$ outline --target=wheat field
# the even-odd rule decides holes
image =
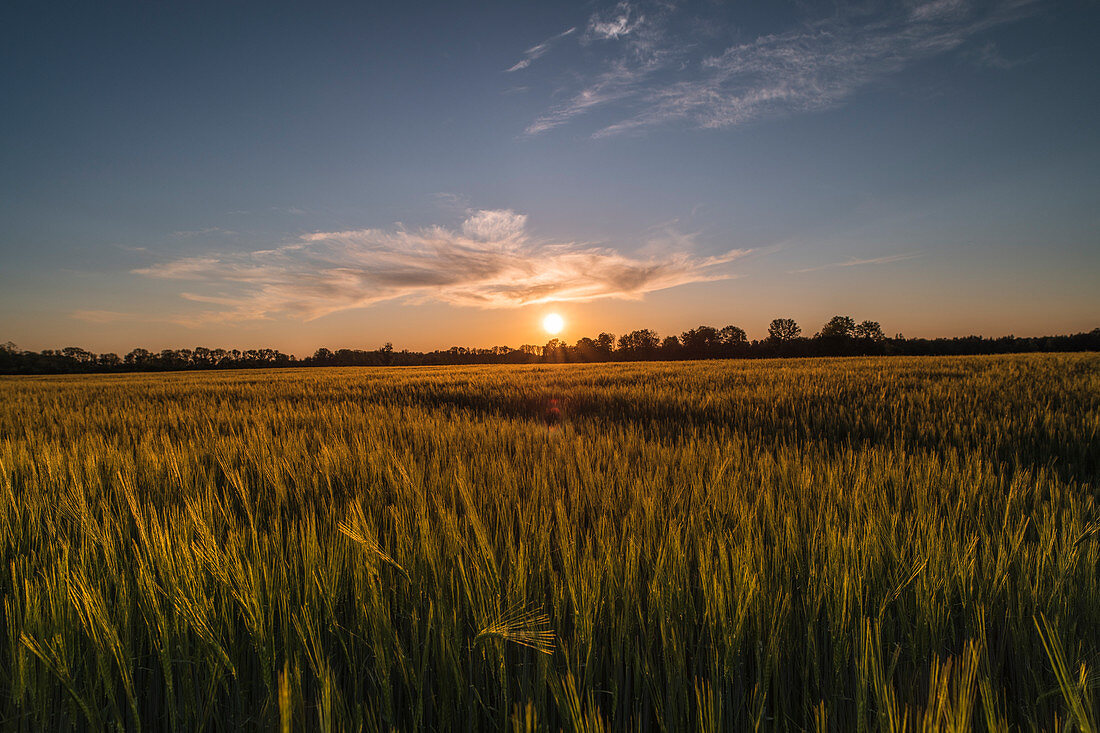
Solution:
[[[0,730],[883,730],[1097,730],[1100,631],[1100,355],[880,358],[498,367],[316,369],[0,379]]]

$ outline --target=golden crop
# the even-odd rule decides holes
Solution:
[[[1011,727],[1096,730],[1100,633],[1100,355],[737,361],[553,366],[287,370],[0,379],[0,729],[494,730],[993,729]]]

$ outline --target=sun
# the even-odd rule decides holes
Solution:
[[[542,324],[545,331],[551,335],[555,335],[561,332],[565,324],[564,320],[558,313],[551,313],[544,317]]]

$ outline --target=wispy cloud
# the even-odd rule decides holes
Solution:
[[[797,274],[813,272],[827,269],[868,265],[879,265],[886,264],[913,259],[922,256],[922,253],[904,253],[900,254],[872,258],[853,258],[840,262],[836,262],[818,266],[788,271],[793,274]]]
[[[610,39],[614,40],[629,35],[640,27],[645,22],[645,16],[627,2],[619,2],[610,12],[594,14],[590,19],[587,30],[587,35],[593,38],[606,40]]]
[[[555,35],[542,42],[527,49],[524,53],[523,57],[512,66],[504,71],[508,72],[515,72],[529,67],[531,63],[546,54],[556,42],[571,35],[577,30],[574,26],[560,33]]]
[[[612,102],[629,100],[637,94],[638,82],[650,71],[658,67],[654,64],[651,69],[640,68],[620,60],[574,95],[552,107],[549,111],[535,119],[525,130],[526,135],[537,135],[560,126],[589,111]]]
[[[1030,58],[1011,60],[1002,55],[996,44],[990,41],[974,49],[969,56],[980,66],[991,69],[1002,70],[1009,70],[1023,63],[1029,62]]]
[[[434,301],[466,306],[504,308],[554,301],[587,301],[606,298],[637,299],[647,293],[677,286],[732,277],[725,266],[747,253],[736,249],[714,256],[698,256],[687,250],[665,247],[637,257],[587,243],[543,241],[530,236],[525,215],[508,210],[479,210],[470,212],[459,228],[430,227],[411,231],[403,229],[362,229],[307,234],[273,249],[182,258],[135,270],[139,275],[194,283],[196,287],[180,294],[190,301],[217,307],[195,316],[195,322],[233,321],[284,316],[311,319],[338,311],[396,299],[412,302]],[[691,246],[691,236],[667,243]]]
[[[106,310],[78,310],[73,312],[69,315],[74,319],[94,324],[105,324],[141,320],[133,314],[129,313]]]
[[[436,205],[441,209],[449,213],[456,214],[470,211],[470,203],[468,197],[463,195],[450,192],[436,192],[432,197]]]
[[[935,0],[873,12],[843,11],[827,18],[808,21],[795,28],[713,50],[714,35],[732,37],[733,31],[716,21],[705,25],[673,23],[675,12],[667,5],[654,5],[645,14],[634,5],[622,1],[608,14],[593,16],[584,37],[607,40],[617,48],[592,69],[580,74],[580,88],[533,121],[526,129],[527,135],[538,135],[599,108],[609,108],[621,118],[596,130],[594,137],[606,137],[675,122],[706,128],[730,127],[768,117],[822,110],[838,105],[857,92],[918,62],[959,49],[988,29],[1031,14],[1038,4],[1032,0]]]
[[[596,13],[590,18],[583,39],[586,43],[607,42],[600,46],[611,45],[612,53],[596,73],[580,73],[581,86],[534,120],[525,130],[526,135],[537,135],[567,123],[589,111],[615,103],[629,107],[640,102],[651,76],[683,63],[686,49],[677,44],[667,30],[668,19],[673,10],[672,6],[655,6],[646,13],[641,13],[625,2],[621,2],[608,14]]]
[[[171,234],[177,238],[189,238],[215,235],[224,236],[232,236],[237,233],[234,231],[214,226],[193,230],[187,230],[175,231]]]

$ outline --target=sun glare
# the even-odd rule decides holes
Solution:
[[[552,335],[555,335],[561,332],[564,327],[564,320],[559,314],[551,313],[546,316],[543,320],[543,327],[546,332]]]

